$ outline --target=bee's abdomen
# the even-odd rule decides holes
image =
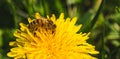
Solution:
[[[28,25],[29,30],[33,33],[35,33],[35,31],[45,30],[46,31],[51,31],[51,33],[54,33],[55,31],[56,26],[53,22],[52,20],[49,20],[45,18],[39,18],[41,19],[37,19],[30,23]]]

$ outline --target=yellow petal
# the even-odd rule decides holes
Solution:
[[[28,22],[30,23],[34,21],[30,19],[32,18],[28,18]]]
[[[35,16],[36,19],[39,19],[40,18],[40,14],[38,13],[36,13]]]

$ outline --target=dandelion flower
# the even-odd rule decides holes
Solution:
[[[91,33],[77,33],[79,29],[80,29],[82,25],[80,25],[76,26],[75,24],[77,20],[77,18],[75,17],[71,19],[69,18],[64,19],[64,15],[62,12],[59,17],[59,18],[56,19],[55,15],[50,16],[52,17],[47,16],[47,18],[42,17],[38,14],[40,13],[36,13],[35,15],[35,19],[28,18],[28,24],[20,23],[20,29],[17,29],[14,34],[15,38],[16,36],[16,41],[10,42],[9,45],[12,46],[13,46],[7,54],[9,57],[13,57],[15,59],[98,59],[90,55],[94,54],[98,54],[99,52],[95,50],[95,46],[92,45],[86,42],[86,41],[89,37],[89,34]]]

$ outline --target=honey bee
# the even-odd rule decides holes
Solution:
[[[52,35],[55,31],[56,25],[54,24],[52,20],[49,20],[43,17],[40,17],[40,19],[37,19],[32,22],[29,24],[28,23],[28,27],[33,34],[35,34],[35,31],[38,31],[42,29],[47,31],[51,31]]]

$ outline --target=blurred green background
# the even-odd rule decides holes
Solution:
[[[19,23],[22,22],[27,24],[27,18],[29,17],[33,17],[33,15],[37,12],[39,12],[42,16],[46,17],[46,15],[49,15],[54,14],[58,17],[61,12],[65,13],[65,18],[67,17],[71,17],[71,18],[75,16],[78,17],[78,21],[77,21],[76,25],[83,24],[83,26],[81,30],[78,32],[91,32],[90,39],[89,38],[88,42],[96,46],[96,50],[100,51],[100,53],[99,55],[95,55],[100,59],[120,59],[120,0],[0,0],[0,59],[13,59],[7,57],[6,54],[9,50],[11,48],[8,44],[10,41],[14,41],[15,40],[15,36],[14,38],[13,34],[15,30],[15,29],[19,28]]]

